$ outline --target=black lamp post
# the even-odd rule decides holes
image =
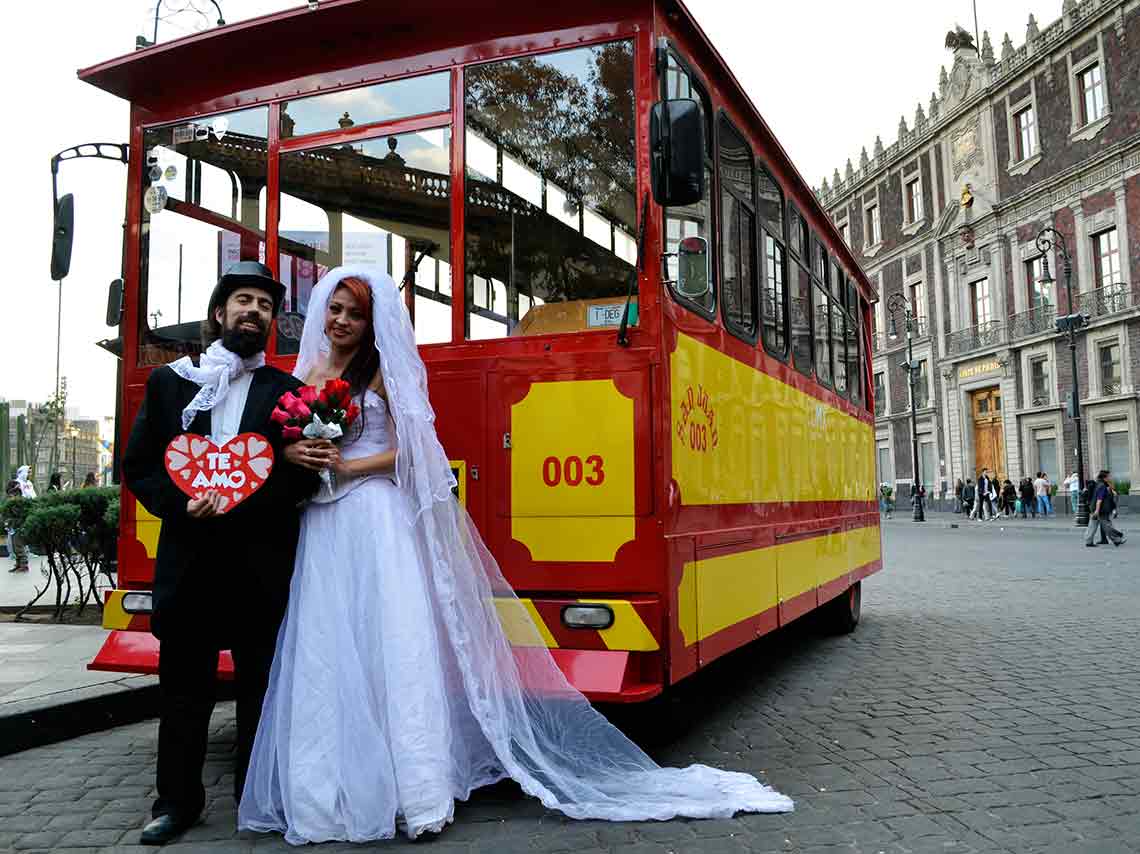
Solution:
[[[911,410],[912,455],[912,471],[914,476],[912,488],[913,504],[913,522],[924,522],[923,493],[919,462],[917,426],[917,400],[915,392],[915,376],[918,371],[913,355],[913,337],[915,318],[910,304],[904,295],[897,293],[889,297],[886,303],[886,308],[890,315],[889,336],[892,340],[897,340],[898,336],[895,319],[896,313],[901,312],[904,318],[907,346],[907,361],[903,367],[908,373]]]
[[[1062,256],[1069,314],[1056,319],[1057,332],[1067,332],[1071,359],[1072,381],[1070,412],[1076,427],[1077,470],[1079,481],[1078,506],[1075,516],[1075,526],[1086,527],[1089,520],[1089,508],[1086,494],[1082,430],[1081,425],[1079,381],[1076,351],[1076,333],[1087,324],[1088,318],[1075,309],[1071,287],[1072,269],[1071,258],[1063,235],[1054,228],[1046,227],[1040,231],[1036,239],[1036,247],[1042,254],[1042,272],[1037,281],[1043,285],[1050,285],[1055,281],[1049,270],[1049,251],[1055,248]]]

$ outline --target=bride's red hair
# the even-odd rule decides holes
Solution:
[[[342,375],[342,379],[349,382],[353,396],[359,396],[371,385],[379,370],[379,357],[376,346],[373,318],[372,291],[368,283],[357,277],[349,276],[339,280],[333,294],[342,289],[346,290],[365,314],[367,325],[357,350]]]

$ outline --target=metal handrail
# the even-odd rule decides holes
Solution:
[[[988,321],[988,322],[956,331],[949,334],[946,340],[948,353],[955,355],[966,353],[984,347],[1004,343],[1006,333],[1005,324],[1000,321]]]
[[[1055,323],[1057,315],[1057,308],[1052,305],[1045,304],[1032,307],[1027,310],[1012,315],[1009,320],[1009,341],[1015,341],[1045,332],[1055,332]]]
[[[1078,310],[1092,318],[1102,317],[1122,312],[1140,304],[1140,287],[1121,282],[1117,282],[1080,293],[1075,298]]]

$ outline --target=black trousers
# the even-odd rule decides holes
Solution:
[[[263,625],[238,634],[226,645],[187,631],[164,631],[160,644],[159,672],[161,703],[157,766],[157,797],[152,808],[153,817],[170,814],[189,821],[196,818],[206,805],[203,772],[207,750],[211,716],[216,700],[216,674],[220,649],[229,646],[234,660],[237,715],[236,766],[234,784],[235,802],[240,800],[273,659],[276,639],[276,626]]]

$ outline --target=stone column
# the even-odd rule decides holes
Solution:
[[[1075,292],[1082,293],[1093,287],[1093,268],[1091,259],[1090,242],[1088,237],[1083,209],[1078,198],[1071,206],[1074,222],[1073,240],[1076,245],[1068,247],[1076,261],[1076,271],[1077,281],[1073,282]],[[1064,279],[1062,270],[1055,273],[1058,289],[1064,290]]]

